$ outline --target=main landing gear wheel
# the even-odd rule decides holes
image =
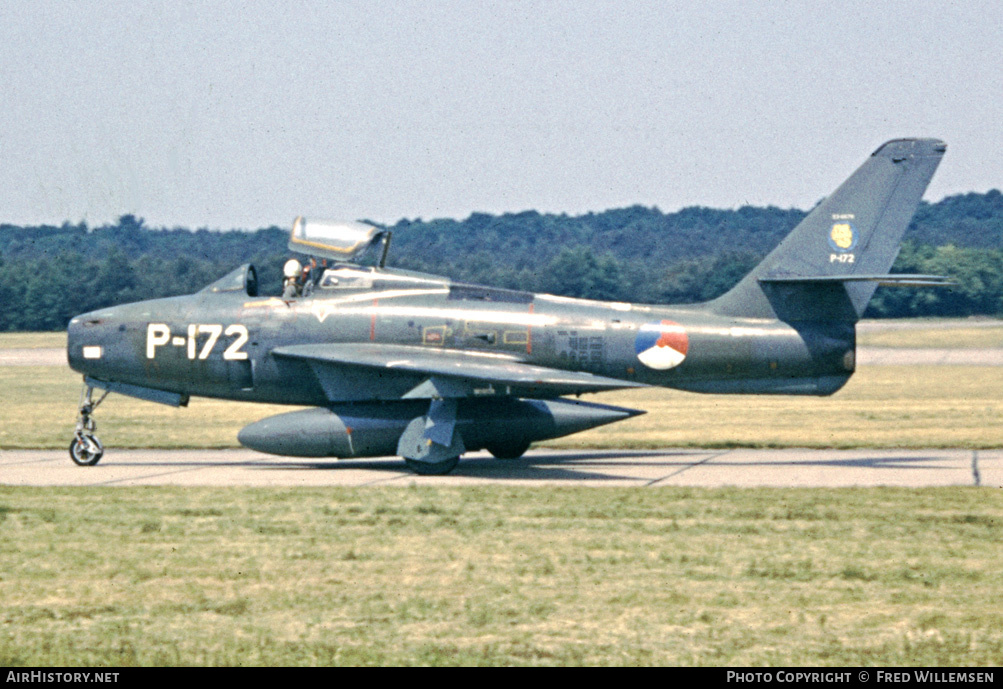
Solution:
[[[492,454],[495,458],[507,460],[518,459],[527,451],[530,445],[530,441],[521,441],[519,442],[510,442],[488,445],[485,449]]]
[[[405,458],[405,462],[408,468],[415,473],[421,475],[444,475],[450,473],[457,465],[459,460],[458,456],[435,462],[429,462],[416,460]]]
[[[86,435],[73,438],[69,447],[69,454],[74,463],[80,466],[92,466],[98,463],[103,456],[104,448],[98,439],[95,436]]]
[[[104,448],[96,436],[96,423],[92,416],[94,411],[107,395],[109,391],[105,391],[96,401],[92,398],[94,388],[85,382],[80,401],[79,412],[74,437],[69,446],[69,453],[73,462],[80,466],[92,466],[98,463],[103,456]]]

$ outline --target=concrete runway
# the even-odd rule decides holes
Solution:
[[[68,368],[66,348],[6,348],[0,350],[0,366],[63,366]]]
[[[858,366],[881,365],[952,365],[1003,366],[1003,349],[996,348],[968,349],[926,348],[897,348],[861,347],[857,350],[857,362]]]
[[[196,486],[399,486],[409,485],[458,486],[496,484],[544,486],[741,486],[806,487],[889,486],[914,487],[961,485],[1003,488],[1003,450],[803,450],[665,450],[643,451],[598,450],[578,451],[535,449],[519,460],[497,460],[483,452],[467,454],[452,474],[440,477],[417,476],[409,472],[401,459],[331,460],[276,457],[247,450],[126,450],[110,448],[96,467],[78,467],[71,462],[66,451],[0,451],[0,484],[26,486],[132,486],[155,485]]]

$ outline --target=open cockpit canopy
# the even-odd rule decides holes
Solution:
[[[386,238],[387,232],[367,223],[348,221],[316,220],[308,220],[300,216],[294,221],[288,246],[290,250],[313,257],[352,262],[368,249]]]

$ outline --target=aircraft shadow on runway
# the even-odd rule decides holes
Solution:
[[[473,457],[461,461],[448,476],[505,480],[594,480],[605,481],[632,479],[643,482],[648,479],[625,476],[615,470],[630,467],[653,467],[662,466],[679,469],[692,466],[695,461],[682,459],[686,457],[704,457],[707,453],[703,452],[625,451],[597,451],[570,454],[566,453],[531,453],[517,459],[497,459],[493,457]],[[304,469],[327,470],[348,469],[382,471],[396,473],[407,472],[410,477],[421,478],[410,473],[402,461],[382,460],[338,460],[330,462],[308,462],[298,466]],[[661,462],[630,461],[646,457],[680,457]],[[276,464],[275,469],[292,468],[289,464]],[[570,465],[574,468],[563,468]]]
[[[753,457],[739,462],[728,460],[732,450],[605,450],[571,452],[543,450],[531,451],[518,460],[500,460],[481,453],[461,461],[448,477],[489,479],[511,481],[634,481],[640,484],[655,483],[697,468],[701,471],[729,470],[735,471],[785,467],[795,471],[799,468],[834,468],[887,470],[958,470],[956,465],[944,466],[944,458],[923,453],[886,456],[828,457],[813,459],[817,451],[807,451],[803,454],[780,450],[781,457],[759,461]],[[108,468],[118,466],[171,468],[194,470],[208,468],[234,468],[264,471],[369,471],[385,474],[388,479],[403,477],[420,481],[423,477],[412,474],[400,458],[333,459],[323,460],[261,455],[261,459],[174,461],[158,461],[150,459],[116,462],[113,455],[100,466]]]
[[[620,480],[635,480],[641,483],[651,481],[651,476],[633,476],[622,472],[639,469],[655,470],[663,469],[668,477],[698,466],[702,469],[754,469],[766,467],[810,467],[857,468],[914,470],[921,469],[949,469],[942,465],[943,458],[922,454],[903,456],[875,456],[816,459],[805,457],[764,461],[727,461],[729,450],[632,451],[604,450],[570,453],[549,451],[530,452],[520,459],[504,460],[480,456],[462,460],[449,476],[506,480]],[[268,470],[365,470],[397,474],[408,471],[401,460],[388,458],[384,459],[312,461],[299,462],[279,461],[252,462],[248,466]]]

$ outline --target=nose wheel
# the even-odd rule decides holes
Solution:
[[[96,423],[92,416],[94,411],[107,395],[107,390],[95,401],[93,397],[94,388],[85,383],[81,396],[78,418],[74,437],[69,446],[69,454],[74,463],[81,466],[92,466],[98,463],[103,456],[104,448],[96,436]]]

